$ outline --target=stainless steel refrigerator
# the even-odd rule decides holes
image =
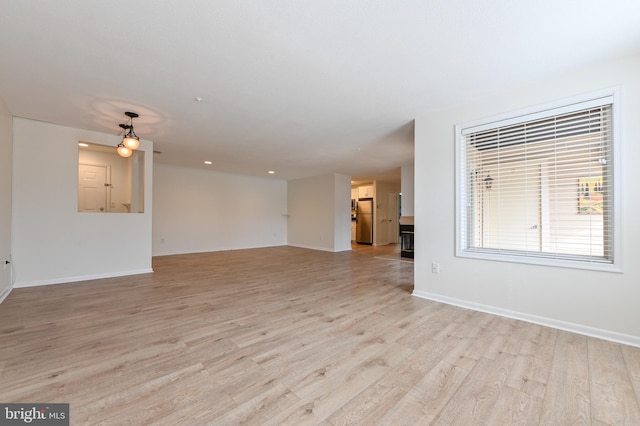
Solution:
[[[356,242],[359,244],[373,244],[373,200],[369,199],[367,200],[361,200],[357,202],[356,225]]]

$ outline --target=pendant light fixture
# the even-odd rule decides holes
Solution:
[[[140,145],[139,138],[135,133],[133,125],[133,118],[139,117],[138,113],[130,112],[125,112],[125,115],[129,117],[129,124],[122,124],[118,125],[125,131],[123,138],[121,142],[117,147],[117,151],[119,155],[126,158],[131,156],[134,150],[138,149]]]

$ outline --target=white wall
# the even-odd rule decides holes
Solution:
[[[12,154],[13,122],[12,117],[3,100],[0,97],[0,303],[7,295],[11,288],[11,265],[5,265],[5,260],[11,260],[11,220],[12,198],[11,190],[12,180]]]
[[[637,190],[640,174],[640,94],[640,55],[598,65],[592,65],[580,71],[560,76],[457,108],[430,113],[416,120],[415,165],[415,295],[541,323],[640,346],[640,261],[640,221],[636,218],[640,208],[640,194]],[[610,273],[459,258],[455,257],[454,125],[613,86],[621,86],[622,96],[623,193],[616,196],[621,197],[623,206],[623,273]],[[440,274],[431,274],[431,262],[440,263]]]
[[[404,165],[401,168],[401,189],[402,197],[401,201],[402,207],[402,216],[414,216],[414,196],[415,192],[414,175],[414,164]]]
[[[224,173],[208,170],[185,168],[160,164],[156,164],[154,169],[153,218],[153,255],[160,255],[238,249],[285,245],[287,238],[287,181],[272,178],[262,178]]]
[[[111,213],[77,213],[78,172],[78,140],[115,146],[121,141],[117,136],[14,117],[13,205],[12,242],[16,287],[65,282],[146,272],[151,272],[151,224],[152,208],[146,208],[144,213],[129,214]],[[151,206],[152,159],[152,142],[142,140],[140,149],[145,150],[145,206]]]
[[[350,216],[350,177],[342,175],[327,175],[316,177],[300,179],[289,181],[287,186],[288,212],[288,245],[327,251],[342,251],[351,249],[350,238],[351,221]]]
[[[334,209],[333,213],[334,221],[334,251],[344,251],[351,250],[351,176],[336,174],[334,177]]]

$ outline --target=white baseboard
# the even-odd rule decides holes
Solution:
[[[414,290],[412,295],[417,297],[447,304],[500,316],[519,320],[588,336],[602,339],[631,346],[640,347],[640,337],[611,331],[545,317],[504,309],[440,295],[421,291]]]
[[[345,248],[342,250],[333,250],[326,247],[293,244],[289,243],[290,244],[271,246],[256,246],[252,247],[232,248],[216,248],[201,250],[194,251],[190,250],[180,251],[172,251],[154,252],[152,256],[155,257],[168,256],[188,254],[207,253],[226,251],[244,250],[265,248],[280,247],[288,246],[300,248],[316,250],[330,252],[334,252],[351,251],[351,247]]]
[[[8,287],[0,293],[0,303],[2,303],[10,293],[12,289],[12,287]]]
[[[343,250],[335,250],[330,248],[318,246],[305,245],[288,243],[287,245],[293,247],[308,249],[322,251],[335,253],[336,252],[351,251],[351,247],[347,248]]]
[[[118,277],[141,274],[154,272],[152,268],[147,268],[149,269],[134,270],[111,273],[97,274],[80,276],[66,277],[45,280],[18,282],[14,283],[14,288],[20,288],[40,286],[47,285],[60,284],[83,281]]]
[[[247,247],[224,247],[226,248],[217,247],[208,249],[188,250],[179,250],[157,251],[152,253],[152,257],[156,257],[169,256],[191,254],[206,253],[210,253],[226,251],[233,251],[255,249],[263,248],[280,247],[287,246],[284,244],[280,245],[253,246]]]

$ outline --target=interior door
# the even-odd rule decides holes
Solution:
[[[109,183],[107,179],[108,175],[107,166],[80,164],[79,169],[78,212],[104,212],[108,211],[108,195]]]
[[[388,243],[399,243],[399,198],[398,193],[389,193],[388,196],[387,212],[388,230]]]

